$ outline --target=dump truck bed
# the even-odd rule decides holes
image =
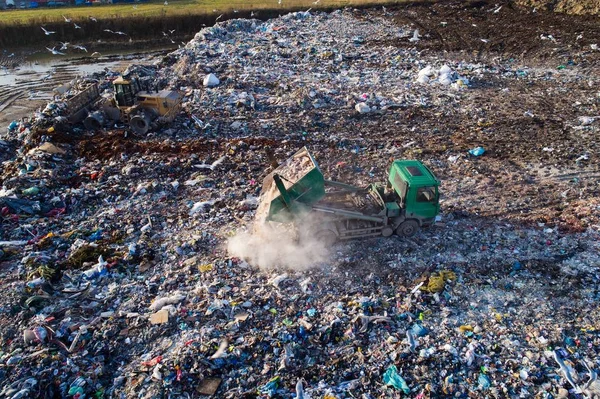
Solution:
[[[383,208],[383,206],[377,198],[373,195],[371,191],[365,189],[353,192],[345,191],[327,191],[325,197],[316,204],[320,207],[324,207],[359,212],[367,214],[378,214]]]
[[[308,209],[325,196],[325,184],[323,176],[316,162],[307,149],[303,148],[270,173],[264,180],[255,220],[260,223],[271,220],[286,221],[291,218],[292,214],[300,211],[304,208]],[[277,176],[284,186],[287,201],[282,195],[275,182]]]

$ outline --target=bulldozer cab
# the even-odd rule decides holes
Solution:
[[[134,78],[130,80],[124,79],[123,77],[119,77],[113,81],[115,97],[115,101],[119,107],[126,107],[133,106],[135,103],[136,94],[140,91],[140,86],[138,80]]]
[[[415,160],[397,160],[392,163],[389,176],[389,184],[393,189],[397,197],[398,205],[405,211],[406,217],[410,218],[419,219],[423,221],[433,219],[439,212],[439,182],[428,168],[420,162]]]

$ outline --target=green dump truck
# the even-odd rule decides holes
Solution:
[[[420,162],[415,160],[396,160],[391,165],[387,183],[372,183],[366,189],[325,179],[317,163],[305,146],[267,176],[264,180],[256,216],[258,222],[294,223],[298,229],[301,239],[305,237],[315,238],[327,244],[331,244],[339,240],[355,238],[398,235],[405,237],[414,236],[420,228],[432,225],[439,212],[439,182],[432,172]]]

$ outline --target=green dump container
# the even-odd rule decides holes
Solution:
[[[318,165],[306,147],[304,147],[287,160],[264,179],[262,190],[256,215],[256,220],[260,222],[268,221],[289,222],[302,213],[310,211],[312,206],[325,196],[325,182],[324,177]],[[279,179],[280,185],[276,184]]]

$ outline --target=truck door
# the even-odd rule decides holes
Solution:
[[[410,194],[412,201],[411,207],[407,206],[407,213],[410,212],[415,214],[420,219],[430,219],[435,217],[439,211],[439,194],[437,186],[423,186],[421,187],[417,187],[411,188],[411,192]]]

